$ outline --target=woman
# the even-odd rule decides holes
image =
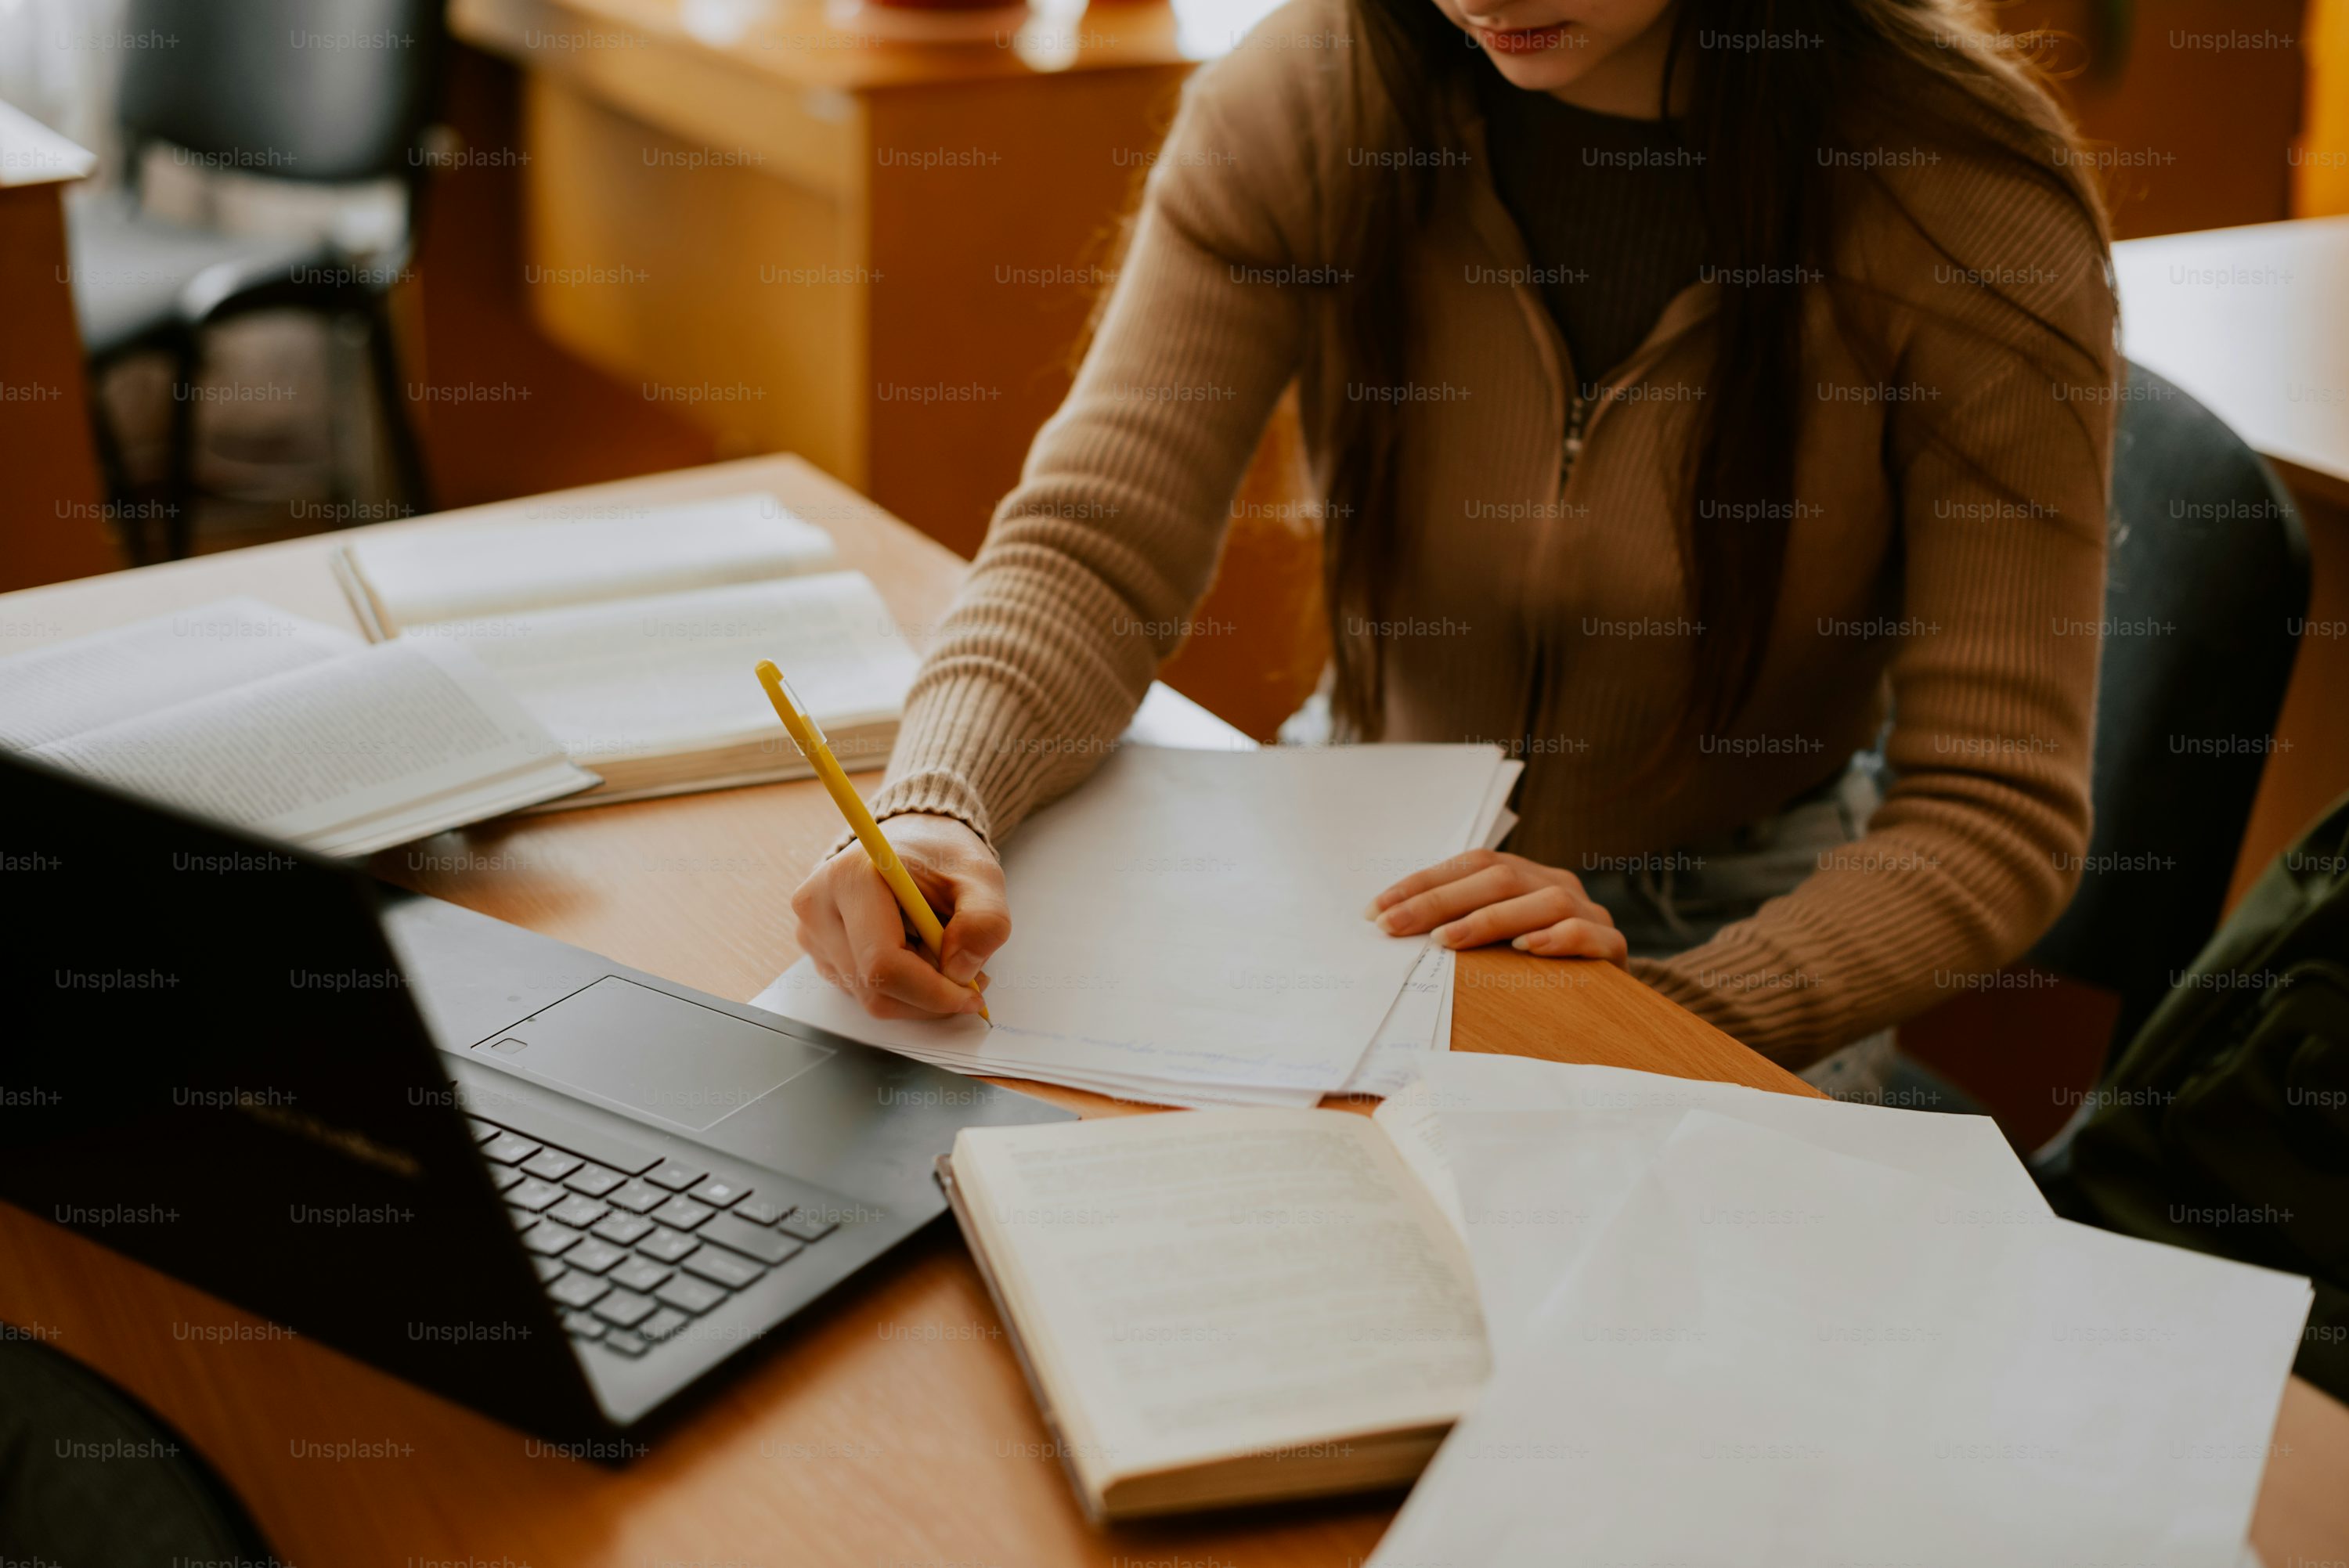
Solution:
[[[1085,774],[1118,735],[1210,579],[1230,499],[1276,397],[1294,377],[1329,514],[1326,557],[1334,657],[1326,692],[1340,739],[1496,742],[1526,762],[1509,854],[1468,856],[1400,882],[1370,912],[1390,932],[1613,961],[1752,1046],[1798,1068],[1883,1030],[2027,947],[2068,899],[2084,844],[2116,353],[2106,225],[2068,129],[2026,68],[1956,0],[1295,0],[1191,83],[1071,397],[1042,432],[916,682],[877,813],[948,921],[942,976],[907,946],[897,911],[861,854],[833,856],[795,894],[803,946],[874,1014],[901,1017],[970,1009],[962,989],[1011,931],[994,844]]]

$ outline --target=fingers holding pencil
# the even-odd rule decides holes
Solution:
[[[773,662],[761,660],[753,669],[778,717],[856,837],[867,871],[876,876],[921,944],[938,965],[968,972],[959,976],[945,972],[947,982],[966,987],[965,998],[950,1007],[929,1007],[930,1014],[973,1011],[991,1022],[979,985],[972,985],[990,946],[985,937],[993,931],[997,944],[1009,934],[1008,909],[1002,909],[1000,867],[968,827],[949,819],[924,819],[947,823],[977,844],[993,878],[992,897],[1001,918],[982,910],[958,939],[951,942],[926,892],[918,886],[895,843],[885,836],[831,749],[821,726],[801,703]],[[876,1004],[919,1007],[929,985],[908,973],[900,956],[905,950],[880,940],[885,920],[871,893],[871,879],[858,877],[843,849],[794,894],[807,949],[825,967],[821,945],[833,935],[829,915],[839,915],[841,938],[826,975],[857,995],[869,1011],[879,1012]],[[811,889],[821,883],[833,893],[828,908],[820,891],[803,909]],[[859,961],[857,969],[844,972],[836,961],[843,955]]]
[[[887,822],[890,842],[929,908],[943,916],[942,958],[934,962],[881,876],[856,845],[848,846],[812,872],[793,896],[801,944],[825,976],[876,1017],[934,1017],[979,1010],[987,979],[982,966],[1009,935],[1010,924],[999,865],[982,841],[962,823],[945,818],[901,815]]]

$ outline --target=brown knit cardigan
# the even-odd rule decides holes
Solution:
[[[1847,224],[1837,268],[1888,297],[1894,373],[1873,376],[1854,357],[1816,288],[1805,345],[1811,367],[1784,587],[1756,687],[1733,728],[1689,740],[1665,773],[1633,779],[1677,722],[1690,677],[1692,611],[1676,544],[1678,482],[1711,352],[1707,321],[1735,278],[1708,276],[1673,298],[1638,352],[1577,411],[1577,379],[1485,166],[1472,102],[1465,161],[1438,181],[1437,210],[1413,239],[1413,293],[1423,345],[1405,388],[1353,383],[1328,331],[1328,292],[1346,269],[1331,250],[1329,193],[1361,171],[1340,110],[1356,59],[1341,0],[1294,0],[1194,80],[1147,188],[1124,263],[1069,398],[1040,433],[920,672],[876,812],[943,812],[996,841],[1086,776],[1118,735],[1210,582],[1236,488],[1277,396],[1296,380],[1310,442],[1346,397],[1387,398],[1404,411],[1398,467],[1403,541],[1385,613],[1384,739],[1495,742],[1527,761],[1512,851],[1576,871],[1713,841],[1836,773],[1892,714],[1887,758],[1898,778],[1864,838],[1761,912],[1676,959],[1634,965],[1646,982],[1756,1048],[1796,1065],[1907,1016],[2026,949],[2066,903],[2085,845],[2116,367],[2115,306],[2102,239],[2075,208],[2018,173],[1921,146],[1888,144],[1877,160],[1902,200],[1961,260],[1954,265],[1876,200]],[[2088,350],[2065,350],[1990,296],[1985,273]]]

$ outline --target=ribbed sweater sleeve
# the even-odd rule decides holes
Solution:
[[[1886,757],[1896,779],[1863,837],[1823,863],[1794,891],[1683,955],[1633,966],[1650,985],[1754,1048],[1797,1065],[1921,1010],[1963,980],[2013,961],[2055,919],[2076,884],[2089,827],[2090,755],[2104,575],[2106,493],[2118,358],[2104,252],[2084,219],[2049,192],[2019,192],[2013,177],[1936,169],[1935,204],[1961,232],[1961,254],[1994,259],[1966,269],[1919,247],[1877,257],[1886,272],[1908,279],[1909,334],[1893,384],[1918,389],[1891,417],[1886,459],[1898,480],[1906,636],[1889,671],[1893,714]],[[1985,266],[2078,349],[1991,301],[1972,273]]]
[[[915,681],[875,816],[920,811],[957,817],[992,842],[1088,775],[1113,746],[1208,585],[1238,483],[1300,353],[1309,287],[1299,278],[1313,206],[1314,126],[1282,103],[1295,78],[1273,51],[1246,46],[1195,76],[1146,188],[1123,262],[1070,397],[1040,433]],[[1239,135],[1224,105],[1250,102],[1254,129]],[[1268,126],[1268,110],[1291,122]]]

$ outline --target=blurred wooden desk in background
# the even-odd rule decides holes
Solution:
[[[721,453],[795,450],[966,556],[974,552],[1034,432],[1065,393],[1071,350],[1112,268],[1114,229],[1154,154],[1182,80],[1195,61],[1222,53],[1269,4],[1039,9],[1021,26],[960,43],[894,44],[831,19],[820,0],[453,0],[450,22],[460,39],[520,67],[529,305],[543,331],[585,359],[712,428]]]
[[[459,77],[483,145],[457,152],[521,210],[490,212],[475,195],[460,233],[428,234],[423,320],[440,364],[475,362],[472,346],[434,327],[436,313],[459,312],[468,336],[512,332],[497,315],[509,310],[614,385],[574,461],[660,433],[663,468],[706,460],[678,445],[702,438],[712,455],[796,451],[966,557],[976,551],[1036,431],[1064,397],[1089,314],[1113,277],[1117,236],[1194,65],[1226,52],[1278,0],[1194,0],[1099,5],[1047,0],[1017,26],[960,42],[904,42],[830,19],[823,0],[451,0],[450,27],[466,47]],[[1197,618],[1226,632],[1194,639],[1165,672],[1168,682],[1262,739],[1312,690],[1327,651],[1319,599],[1319,541],[1291,407],[1285,404],[1251,472],[1222,573]],[[431,441],[485,480],[476,418],[560,437],[564,423],[527,406],[429,411],[450,439]],[[443,492],[469,500],[509,493],[442,468]],[[632,470],[609,466],[543,480],[543,489]],[[502,383],[504,372],[483,361],[457,377]]]

